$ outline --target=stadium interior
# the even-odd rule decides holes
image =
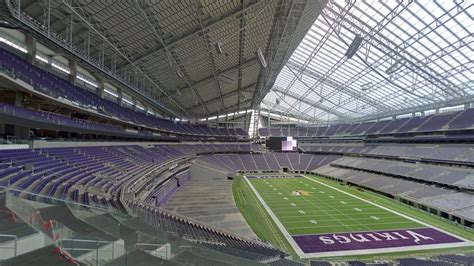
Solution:
[[[18,265],[295,265],[438,265],[474,266],[474,0],[432,0],[399,1],[369,0],[137,0],[108,1],[76,0],[1,0],[0,5],[0,266]]]

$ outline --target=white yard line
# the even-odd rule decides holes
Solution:
[[[280,214],[279,218],[281,219],[290,218],[301,217],[301,215],[291,215],[281,216]],[[398,220],[398,217],[393,215],[394,214],[390,214],[390,216],[383,216],[381,215],[377,217],[382,218],[386,218],[390,219],[391,218],[395,218],[395,216]],[[318,214],[321,216],[324,216],[319,213],[315,212],[311,212],[307,210],[305,210],[305,212],[307,215],[311,215]],[[363,214],[367,215],[386,214],[386,212],[380,213],[382,212],[376,213],[371,213],[367,212]],[[332,215],[335,216],[346,216],[344,215],[338,214],[340,215]],[[287,212],[290,213],[295,213],[293,212]],[[342,220],[344,220],[343,218]]]
[[[326,184],[308,177],[305,176],[303,177],[307,179],[325,186],[355,198],[372,205],[400,216],[415,222],[419,223],[428,227],[433,228],[439,231],[449,235],[470,243],[473,244],[470,240],[465,239],[455,234],[453,234],[442,229],[419,220],[407,215],[401,213],[391,209],[372,202],[349,193]]]
[[[421,250],[469,246],[473,245],[473,242],[464,238],[441,229],[419,220],[380,205],[351,194],[321,182],[305,176],[303,177],[309,180],[320,184],[349,196],[355,198],[392,213],[431,228],[433,228],[439,231],[464,241],[465,242],[457,243],[438,244],[419,246],[412,246],[392,248],[368,249],[345,251],[337,251],[313,253],[304,253],[296,242],[276,216],[245,175],[244,178],[264,208],[273,220],[279,229],[291,245],[300,258],[311,258],[333,256],[358,255],[385,253]]]
[[[244,176],[244,179],[250,187],[264,208],[273,220],[279,229],[291,245],[297,254],[301,257],[305,255],[305,254],[298,245],[288,232],[283,225],[269,207],[263,199],[255,188],[247,178],[248,177]]]
[[[376,225],[382,225],[380,224],[386,225],[391,224],[408,223],[412,223],[411,221],[407,221],[401,222],[398,220],[397,221],[391,222],[388,221],[383,223],[377,222]],[[308,217],[306,217],[306,220],[302,220],[294,221],[296,220],[287,221],[283,221],[283,223],[288,224],[299,224],[304,223],[306,222]],[[329,222],[334,222],[334,220],[332,219],[317,219],[318,223]],[[365,220],[369,221],[373,221],[373,218],[367,217],[365,218],[356,218],[361,221]],[[293,216],[296,217],[305,218],[304,215],[305,214],[300,214],[300,216]],[[342,221],[352,221],[352,219],[339,219]],[[394,219],[397,217],[388,218],[380,217],[378,218],[389,219]],[[374,225],[374,223],[372,223],[368,225]],[[314,216],[310,215],[310,216],[314,218]],[[279,218],[282,219],[282,217]],[[334,226],[333,223],[332,226]]]
[[[391,223],[376,223],[379,225],[387,225],[402,224],[409,223],[407,222],[393,222]],[[295,226],[288,229],[302,229],[313,228],[316,226],[299,226],[301,227]],[[332,225],[318,225],[317,228],[333,228],[336,226]],[[360,225],[364,226],[371,225],[375,225],[372,223],[368,224],[357,224]],[[385,229],[381,231],[390,230],[399,230],[398,228],[396,229]],[[373,231],[379,231],[377,230],[366,230],[362,232],[366,232]],[[327,232],[325,233],[317,233],[320,234],[326,234]],[[332,234],[332,232],[329,232],[329,234]],[[307,234],[310,235],[314,235],[312,234]]]

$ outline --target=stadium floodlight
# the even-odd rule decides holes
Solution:
[[[261,49],[259,48],[258,47],[256,51],[257,55],[257,56],[262,67],[265,68],[267,67],[267,64],[265,58]]]
[[[354,38],[350,45],[349,45],[348,49],[345,54],[345,55],[347,58],[348,59],[352,58],[358,50],[362,42],[363,38],[359,35],[357,34]]]
[[[178,68],[176,71],[177,75],[181,78],[183,78],[184,75],[183,74]]]
[[[366,91],[371,87],[373,86],[372,82],[370,82],[360,85],[360,87],[362,91]]]

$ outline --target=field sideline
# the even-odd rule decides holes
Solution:
[[[301,258],[345,256],[360,256],[379,253],[383,254],[395,252],[399,254],[413,252],[426,252],[435,249],[470,249],[471,241],[457,236],[463,231],[462,235],[473,240],[472,232],[458,228],[440,220],[432,222],[433,217],[395,203],[391,200],[370,192],[361,192],[326,179],[314,177],[301,177],[299,178],[244,178],[236,180],[234,186],[234,195],[237,191],[241,194],[236,197],[236,203],[249,224],[259,237],[269,241],[294,254],[291,249]],[[250,198],[249,193],[254,194]]]

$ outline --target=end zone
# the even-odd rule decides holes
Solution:
[[[300,258],[309,258],[335,256],[358,255],[396,252],[461,247],[474,245],[471,241],[455,235],[403,214],[361,198],[339,189],[313,179],[303,176],[307,179],[378,207],[420,224],[421,228],[415,228],[377,231],[351,232],[320,234],[291,235],[279,220],[246,176],[244,178],[264,208],[273,220]]]

